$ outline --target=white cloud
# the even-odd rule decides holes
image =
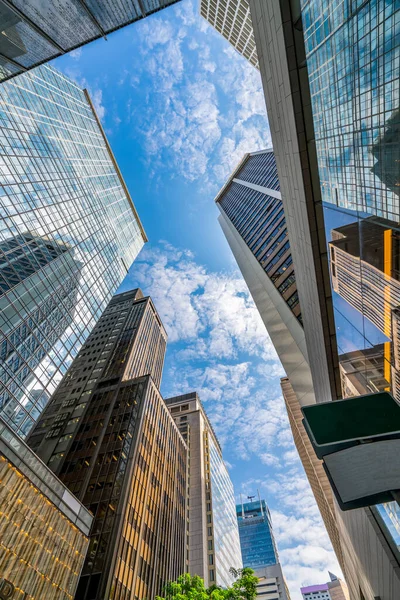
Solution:
[[[151,100],[145,110],[134,115],[139,131],[144,137],[148,163],[154,176],[165,167],[189,181],[201,179],[203,187],[210,190],[220,185],[244,153],[260,149],[271,143],[259,73],[235,52],[221,50],[229,44],[200,17],[195,2],[182,2],[174,8],[174,20],[170,21],[162,17],[154,17],[142,24],[140,31],[142,61],[136,72],[135,87],[142,88],[150,73],[157,86],[151,88]],[[216,45],[222,49],[215,52]]]
[[[135,265],[135,276],[138,282],[150,290],[169,336],[170,342],[181,340],[192,341],[180,355],[181,359],[198,357],[235,358],[241,350],[271,361],[273,370],[278,370],[279,361],[262,321],[245,284],[240,275],[208,272],[204,266],[198,264],[188,252],[178,250],[165,243],[162,250],[144,250]],[[204,335],[207,339],[206,345]]]
[[[79,60],[82,54],[82,48],[78,48],[74,50],[72,50],[69,54],[69,56],[76,60]]]
[[[262,463],[266,465],[275,467],[279,467],[280,464],[279,459],[276,455],[268,453],[269,452],[264,452],[259,455],[259,457]]]
[[[103,99],[102,90],[100,89],[95,89],[91,94],[91,98],[95,109],[98,116],[100,120],[103,120],[105,116],[106,112],[106,110],[103,104]]]

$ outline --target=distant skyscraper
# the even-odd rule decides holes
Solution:
[[[330,581],[325,584],[314,585],[300,588],[304,600],[350,600],[347,586],[345,582],[329,572],[330,577]]]
[[[166,399],[166,403],[179,429],[187,443],[190,460],[188,473],[190,484],[188,489],[189,541],[189,572],[193,575],[197,574],[205,580],[206,586],[214,584],[228,587],[234,579],[229,572],[230,567],[240,568],[242,564],[238,528],[236,519],[233,486],[226,467],[223,461],[221,448],[198,396],[196,392]]]
[[[290,600],[289,594],[279,561],[278,553],[273,531],[270,513],[265,499],[251,502],[243,503],[236,506],[236,511],[239,529],[243,566],[252,568],[259,579],[257,587],[257,597],[264,598],[273,598],[277,600]]]
[[[259,68],[249,4],[247,0],[229,0],[225,1],[215,0],[201,0],[200,5],[200,13],[215,29],[225,37],[236,50],[246,58],[254,67]]]
[[[87,554],[75,600],[103,600],[110,597],[119,600],[127,597],[152,598],[161,593],[166,581],[175,579],[187,570],[186,472],[187,468],[187,447],[158,390],[166,346],[166,333],[150,298],[145,298],[139,289],[114,296],[57,390],[29,439],[29,444],[91,512],[94,517]]]
[[[243,565],[254,569],[274,564],[279,562],[277,550],[273,532],[270,514],[267,506],[265,500],[240,504],[236,506],[236,511],[239,528],[240,542],[242,555]]]
[[[95,2],[86,0],[58,0],[56,4],[53,0],[0,0],[0,81],[16,75],[81,46],[98,38],[103,37],[120,28],[141,19],[178,1],[179,0],[120,0],[117,4],[111,0],[99,0]]]
[[[298,396],[306,404],[315,401],[313,386],[302,325],[302,317],[285,216],[281,198],[280,187],[274,154],[272,149],[245,155],[215,199],[221,213],[219,221],[229,244],[287,374]]]
[[[125,184],[88,96],[64,75],[49,67],[44,66],[0,85],[0,104],[8,109],[0,112],[0,173],[1,194],[0,236],[0,412],[21,436],[27,435],[43,409],[47,399],[53,392],[146,240],[145,234]]]

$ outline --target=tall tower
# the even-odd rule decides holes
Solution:
[[[229,572],[230,567],[240,568],[242,564],[239,537],[235,511],[233,486],[223,459],[221,448],[197,393],[195,392],[165,399],[168,408],[188,446],[189,460],[188,514],[189,518],[188,542],[189,556],[189,572],[193,575],[198,575],[204,579],[206,587],[215,584],[228,588],[234,579]]]
[[[277,549],[272,527],[271,516],[265,500],[261,500],[236,505],[236,510],[238,523],[242,556],[244,566],[256,569],[260,567],[274,564],[279,561]]]
[[[161,593],[163,585],[186,571],[186,491],[187,447],[159,392],[166,342],[166,334],[152,301],[137,289],[114,296],[53,397],[28,441],[31,447],[93,514],[94,520],[90,535],[89,548],[76,595],[76,600],[103,600],[106,596],[119,600],[133,594],[139,598],[151,598]]]
[[[300,400],[305,404],[315,401],[313,386],[302,324],[302,317],[286,221],[282,201],[275,157],[272,149],[245,155],[218,194],[215,200],[220,211],[219,222],[253,298],[285,370]]]
[[[290,600],[289,592],[285,581],[280,563],[269,510],[265,500],[259,498],[259,500],[236,505],[236,511],[239,529],[243,566],[252,568],[259,580],[257,587],[257,596],[272,598],[279,600]]]
[[[287,225],[282,201],[274,151],[267,150],[245,156],[216,197],[216,202],[221,212],[219,222],[257,307],[287,375],[284,388],[284,396],[294,439],[340,564],[344,566],[333,506],[332,492],[324,471],[311,446],[303,453],[303,444],[308,442],[298,432],[305,433],[301,423],[301,406],[315,402],[314,386],[308,356]],[[330,499],[320,493],[322,489]],[[293,418],[293,414],[297,415],[298,422]]]
[[[1,111],[0,134],[3,141],[0,150],[0,174],[2,212],[0,218],[0,413],[20,436],[26,436],[40,415],[48,398],[52,394],[146,240],[138,215],[88,95],[64,75],[46,65],[0,85],[0,105],[8,108]],[[22,3],[27,10],[32,3]]]
[[[106,36],[112,32],[137,21],[174,3],[179,0],[141,0],[133,2],[123,0],[117,4],[111,0],[98,0],[94,2],[79,0],[59,0],[56,4],[50,0],[44,0],[39,3],[22,0],[0,0],[0,81],[7,79],[55,58],[96,39]]]

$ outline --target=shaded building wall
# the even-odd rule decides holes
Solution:
[[[63,481],[81,500],[95,517],[90,534],[89,548],[76,595],[76,600],[102,600],[107,597],[119,600],[130,594],[140,598],[157,596],[168,580],[174,579],[187,570],[186,478],[187,462],[187,447],[158,390],[166,347],[166,333],[151,301],[137,289],[114,296],[51,400],[36,428],[29,437],[29,443]]]

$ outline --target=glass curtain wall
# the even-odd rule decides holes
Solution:
[[[55,69],[45,66],[0,85],[0,389],[0,413],[21,436],[27,435],[110,299],[122,281],[129,267],[144,243],[144,233],[95,115],[83,91]]]
[[[389,0],[302,0],[302,11],[321,186],[329,257],[337,340],[343,395],[348,396],[387,390],[400,402],[400,350],[399,346],[400,284],[400,220],[399,207],[400,185],[400,112],[399,108],[400,74],[400,2]],[[400,543],[400,506],[394,502],[377,507],[376,512],[386,526],[386,534],[392,545],[398,548]]]

